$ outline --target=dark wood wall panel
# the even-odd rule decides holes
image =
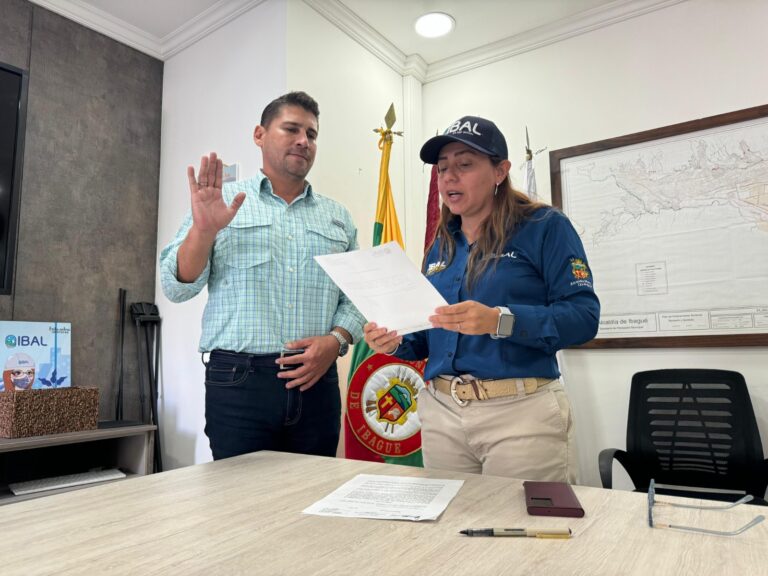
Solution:
[[[19,66],[29,70],[29,90],[24,167],[14,294],[0,304],[0,319],[70,321],[73,329],[73,383],[100,388],[100,417],[110,419],[114,409],[114,367],[117,353],[118,289],[126,288],[129,302],[154,300],[163,63],[27,1],[3,0],[2,12],[10,11],[14,29],[23,27],[24,14],[31,15],[27,47],[7,47],[0,39],[0,54],[30,53],[28,66]],[[138,378],[135,330],[128,319],[125,344],[125,418],[138,419]],[[8,36],[24,42],[23,34]]]

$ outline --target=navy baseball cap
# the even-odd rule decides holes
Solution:
[[[452,142],[460,142],[484,154],[506,160],[508,156],[507,144],[503,135],[498,128],[492,121],[477,116],[464,116],[449,126],[443,134],[430,138],[422,147],[420,153],[421,160],[428,164],[437,164],[439,153],[444,146]]]

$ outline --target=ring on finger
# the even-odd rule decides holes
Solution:
[[[461,331],[461,322],[460,322],[458,323],[457,324],[457,331]]]

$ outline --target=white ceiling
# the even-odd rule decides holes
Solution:
[[[478,65],[506,57],[685,0],[288,0],[305,2],[400,72],[415,67],[415,75],[426,81],[461,71],[473,63]],[[38,4],[160,59],[166,59],[265,0],[31,0]],[[415,18],[429,11],[441,11],[451,14],[456,19],[456,28],[450,36],[431,40],[420,38],[413,29]]]
[[[419,54],[428,64],[466,52],[497,41],[516,36],[548,24],[565,19],[594,8],[614,4],[616,0],[388,0],[340,0],[351,10],[386,38],[406,55]],[[452,33],[442,38],[426,39],[419,37],[414,30],[415,19],[431,10],[450,14],[456,20],[456,27]]]

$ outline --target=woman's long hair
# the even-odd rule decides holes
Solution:
[[[493,205],[491,213],[481,226],[479,235],[471,250],[467,265],[467,286],[469,290],[486,269],[491,260],[490,255],[501,253],[509,238],[520,224],[531,217],[535,211],[548,205],[540,202],[534,202],[526,195],[512,187],[509,175],[498,185],[498,190],[493,199]],[[462,217],[451,214],[447,206],[443,204],[435,236],[427,251],[423,262],[422,271],[426,272],[426,258],[436,242],[439,243],[438,261],[445,261],[447,266],[454,259],[456,248],[455,241],[448,228],[449,223]],[[501,163],[502,159],[490,157],[490,161],[494,167]]]

